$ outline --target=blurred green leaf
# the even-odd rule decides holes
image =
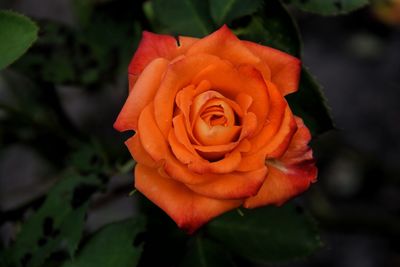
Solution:
[[[235,266],[235,265],[228,251],[227,251],[221,246],[212,241],[202,237],[196,235],[193,239],[189,247],[187,252],[179,266],[182,267],[231,267]]]
[[[239,38],[248,40],[275,48],[286,52],[295,56],[300,57],[301,51],[301,42],[297,27],[291,16],[278,0],[269,0],[264,3],[264,8],[259,13],[252,17],[250,23],[245,27],[240,28],[236,30]]]
[[[84,143],[77,144],[78,149],[73,152],[69,159],[70,163],[79,173],[84,174],[96,174],[100,176],[104,173],[107,173],[111,168],[108,163],[108,158],[103,146],[96,140],[92,140]]]
[[[75,174],[68,174],[53,187],[49,193],[45,201],[38,211],[31,216],[23,225],[21,231],[18,235],[14,244],[1,255],[3,259],[8,265],[30,267],[41,266],[50,255],[50,254],[64,247],[72,258],[82,235],[85,214],[88,206],[88,200],[93,193],[100,188],[101,182],[95,175],[83,176]]]
[[[365,6],[370,2],[367,0],[322,0],[324,1],[318,0],[286,0],[285,3],[292,4],[297,7],[305,11],[319,14],[324,15],[334,15],[345,14]]]
[[[41,37],[26,56],[13,66],[33,79],[59,84],[78,85],[93,89],[99,89],[105,84],[115,81],[121,73],[125,73],[140,36],[140,27],[137,6],[140,6],[138,1],[120,0],[104,0],[100,1],[85,0],[81,1],[73,1],[73,6],[79,22],[73,27],[52,21],[43,20],[38,22],[41,28]]]
[[[211,13],[213,19],[217,26],[221,26],[226,23],[230,23],[234,19],[244,16],[249,15],[257,11],[261,6],[263,2],[262,0],[209,0]]]
[[[214,28],[209,11],[208,1],[200,0],[152,0],[152,5],[155,16],[159,21],[163,27],[164,25],[163,32],[171,34],[194,36],[195,37],[202,37],[209,34]]]
[[[67,151],[71,145],[71,141],[77,138],[77,131],[63,111],[57,94],[53,84],[38,82],[34,83],[25,76],[10,69],[6,69],[1,72],[0,77],[0,81],[2,89],[2,98],[0,102],[0,111],[2,116],[0,116],[0,144],[6,146],[18,142],[33,148],[38,152],[52,164],[62,166]]]
[[[0,70],[6,67],[13,62],[23,55],[37,38],[38,28],[34,22],[28,18],[22,15],[10,11],[6,11],[0,10],[0,55]]]
[[[47,21],[40,21],[42,32],[42,37],[32,48],[29,54],[13,66],[33,79],[60,84],[70,84],[88,86],[94,88],[98,88],[106,82],[112,81],[121,71],[126,69],[133,53],[139,37],[139,31],[138,24],[132,20],[130,23],[125,22],[121,22],[96,14],[86,28],[74,31],[73,29],[59,23]]]
[[[265,263],[291,260],[306,257],[320,247],[320,239],[314,222],[308,214],[290,204],[279,207],[271,206],[244,211],[244,216],[240,216],[236,211],[229,212],[215,219],[208,224],[206,230],[211,237],[221,242],[227,248],[249,260],[260,263]]]
[[[108,225],[103,228],[88,241],[76,258],[62,265],[64,267],[116,267],[133,267],[137,265],[142,251],[142,246],[140,243],[139,234],[144,231],[145,225],[143,218],[139,217],[140,218],[130,219]]]
[[[297,92],[286,96],[288,102],[294,113],[302,118],[311,131],[312,135],[317,135],[332,129],[334,128],[333,121],[327,105],[327,102],[322,92],[322,89],[313,76],[304,68],[302,68],[299,89]]]

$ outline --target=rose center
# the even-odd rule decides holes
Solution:
[[[217,126],[215,125],[227,126],[227,122],[228,120],[224,114],[224,110],[222,106],[218,105],[219,106],[215,106],[207,107],[203,112],[200,117],[210,126]]]
[[[197,140],[204,145],[218,145],[230,143],[237,138],[241,129],[240,126],[235,125],[235,113],[228,103],[225,101],[225,97],[214,91],[208,91],[195,98],[194,105],[197,109],[193,110],[195,114],[193,118],[195,120],[192,122],[193,128],[193,133]]]

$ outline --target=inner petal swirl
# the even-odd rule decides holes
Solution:
[[[229,143],[236,140],[240,134],[241,126],[237,125],[236,116],[235,112],[227,102],[225,97],[218,92],[210,90],[196,96],[193,102],[193,108],[191,114],[193,114],[192,119],[192,124],[193,134],[198,141],[203,145],[220,145]]]

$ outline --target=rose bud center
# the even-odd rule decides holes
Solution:
[[[196,139],[204,145],[218,145],[230,143],[238,138],[241,128],[241,126],[236,125],[235,113],[229,104],[225,101],[225,97],[219,93],[214,91],[207,91],[197,96],[194,100],[193,111],[195,114],[192,121],[193,133]]]

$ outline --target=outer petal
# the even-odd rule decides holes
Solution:
[[[225,24],[218,30],[204,38],[201,39],[189,48],[186,55],[193,55],[201,53],[205,53],[215,55],[223,59],[227,60],[236,65],[249,64],[253,65],[258,63],[261,60],[251,52],[230,30]]]
[[[257,195],[249,198],[245,200],[244,207],[249,208],[253,208],[265,205],[272,204],[280,205],[289,199],[301,193],[307,189],[311,182],[315,182],[317,175],[317,169],[313,158],[311,149],[307,146],[311,138],[309,131],[303,123],[301,119],[296,118],[298,128],[286,153],[279,159],[266,161],[269,171],[268,175],[263,185]]]
[[[248,197],[253,196],[259,191],[265,180],[268,170],[266,166],[264,166],[261,168],[253,171],[241,173],[235,172],[228,174],[224,177],[214,179],[209,181],[202,184],[197,184],[193,185],[189,184],[187,186],[192,190],[199,194],[209,197],[219,199],[239,199]]]
[[[151,62],[144,70],[137,81],[133,89],[128,96],[128,97],[114,124],[114,128],[120,131],[132,130],[136,130],[139,116],[142,109],[152,101],[160,85],[163,76],[167,68],[168,64],[168,60],[162,58],[158,58]]]
[[[270,75],[272,82],[277,85],[282,95],[286,95],[297,91],[300,77],[301,61],[297,58],[283,52],[270,47],[260,45],[252,42],[246,41],[242,41],[245,46],[256,55],[263,61],[268,65],[271,72],[270,74],[264,74],[266,72],[261,69],[260,70],[264,75],[265,80],[269,80],[268,76]]]
[[[179,47],[177,40],[172,36],[167,35],[155,34],[150,32],[144,31],[140,42],[135,54],[130,63],[128,70],[128,72],[131,77],[130,83],[134,84],[137,78],[148,64],[155,59],[160,57],[166,59],[171,60],[180,55],[184,54],[189,47],[196,42],[196,38],[184,37],[179,39]]]
[[[143,147],[140,141],[139,133],[135,133],[135,135],[127,140],[125,143],[129,150],[129,151],[134,159],[139,163],[149,167],[155,168],[158,166],[157,164],[150,156]]]
[[[242,200],[219,200],[205,197],[196,194],[182,184],[168,178],[162,177],[156,169],[149,168],[139,163],[135,169],[135,187],[153,202],[161,208],[176,222],[178,226],[192,233],[204,224],[213,218],[225,212],[241,205]]]

